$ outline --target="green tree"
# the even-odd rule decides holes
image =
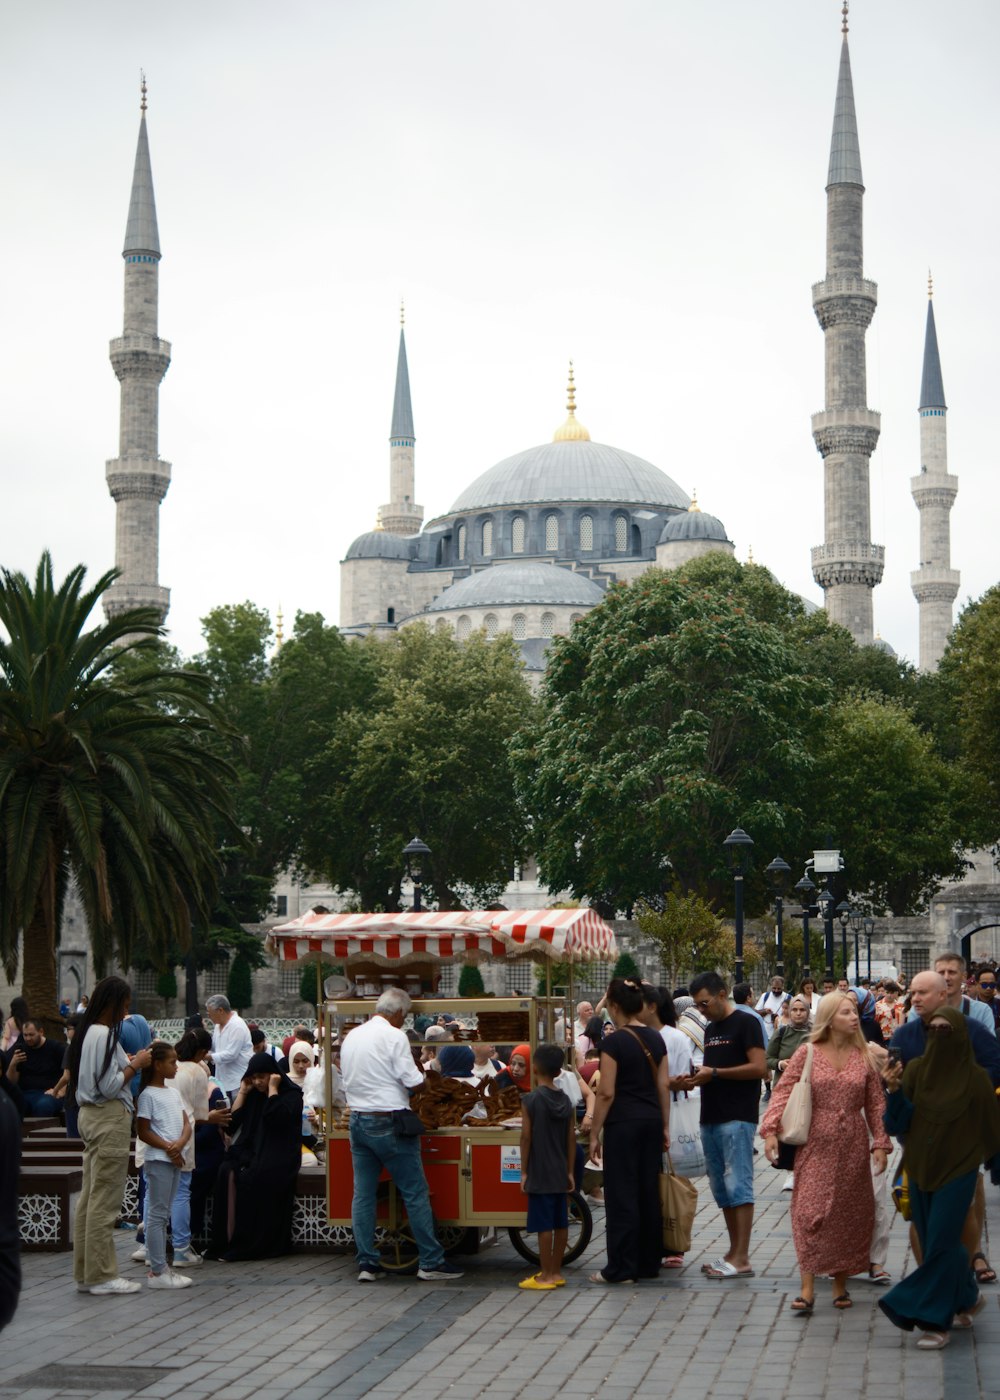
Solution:
[[[722,841],[737,823],[751,832],[760,849],[797,849],[805,832],[804,800],[813,763],[811,749],[830,688],[810,676],[795,633],[803,605],[761,569],[712,554],[670,574],[651,569],[631,584],[612,587],[604,601],[551,647],[539,723],[515,744],[516,765],[542,875],[549,885],[587,897],[607,915],[676,887],[718,901],[731,899],[732,883],[725,871]],[[750,901],[764,902],[763,882],[747,887]]]
[[[458,996],[463,997],[483,997],[485,993],[485,987],[481,973],[478,967],[473,964],[465,963],[461,970],[458,987]]]
[[[509,636],[488,642],[481,632],[463,643],[418,623],[388,641],[371,640],[356,648],[363,656],[363,701],[344,713],[314,757],[305,763],[302,842],[303,864],[327,876],[337,888],[355,891],[365,909],[399,908],[403,847],[417,833],[432,850],[423,875],[427,899],[445,909],[492,902],[504,887],[525,840],[525,822],[514,788],[508,743],[530,713],[532,704],[518,652]]]
[[[85,590],[85,568],[77,565],[57,587],[48,553],[42,555],[33,584],[22,574],[4,570],[0,576],[0,622],[8,638],[0,642],[0,948],[10,977],[17,971],[19,935],[23,929],[23,994],[37,1013],[55,1017],[57,996],[55,952],[61,908],[68,878],[75,878],[88,922],[98,972],[112,954],[126,967],[140,948],[163,966],[169,945],[187,945],[192,915],[210,907],[218,881],[215,834],[221,829],[238,843],[230,802],[231,768],[211,747],[221,726],[200,676],[156,664],[153,654],[161,632],[152,609],[132,610],[87,630],[87,619],[116,574],[110,571]],[[136,665],[131,675],[121,673],[122,653],[131,653]]]
[[[817,833],[835,832],[846,863],[845,880],[855,898],[873,911],[912,914],[924,908],[931,894],[947,880],[959,878],[963,872],[961,811],[963,806],[956,769],[937,754],[932,739],[918,728],[910,712],[898,703],[874,695],[848,694],[828,712],[818,750],[820,782],[813,803]]]
[[[245,954],[240,952],[235,954],[230,964],[227,979],[227,996],[231,1004],[240,1013],[252,1005],[252,973],[250,964]]]
[[[657,908],[641,900],[636,909],[636,920],[641,931],[657,942],[664,973],[671,988],[697,970],[714,969],[727,955],[729,947],[724,926],[710,904],[696,894],[682,895],[670,891]]]
[[[324,995],[323,988],[326,978],[343,973],[343,966],[339,964],[321,962],[317,971],[317,965],[314,961],[305,964],[301,971],[299,982],[299,997],[307,1005],[318,1007],[321,1003]]]
[[[157,976],[155,989],[156,995],[164,1001],[164,1015],[169,1016],[170,1003],[178,996],[178,987],[174,969],[170,967],[160,971]]]
[[[612,969],[611,978],[637,978],[641,976],[640,969],[632,956],[624,950],[617,959]]]
[[[941,685],[951,699],[957,719],[956,736],[963,767],[963,782],[979,811],[980,819],[976,836],[980,844],[994,843],[1000,835],[1000,585],[996,585],[965,608],[956,626],[940,667]]]

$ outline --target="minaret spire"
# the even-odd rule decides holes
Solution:
[[[405,308],[401,301],[400,310],[400,334],[390,439],[390,503],[380,508],[381,525],[388,533],[409,536],[419,531],[423,518],[423,507],[414,503],[415,485],[414,449],[415,441],[405,338]]]
[[[827,227],[826,278],[813,287],[813,307],[825,337],[825,410],[812,416],[813,437],[824,460],[825,542],[812,550],[813,576],[825,594],[830,619],[846,627],[862,646],[874,642],[872,594],[884,571],[884,547],[871,543],[869,461],[880,434],[880,416],[867,408],[865,335],[877,305],[877,287],[863,276],[863,182],[848,41],[847,4],[842,11],[842,41],[827,185]]]
[[[960,586],[960,573],[950,568],[950,514],[958,489],[957,477],[949,474],[947,465],[946,406],[938,346],[933,301],[933,285],[929,272],[927,313],[919,411],[920,421],[921,473],[911,480],[911,492],[920,514],[920,567],[911,573],[911,587],[919,605],[920,629],[919,666],[922,671],[935,671],[944,652],[953,623],[953,605]]]
[[[144,72],[141,77],[140,123],[124,244],[124,319],[122,336],[111,341],[110,358],[121,387],[119,456],[105,464],[108,489],[117,506],[115,564],[121,575],[104,596],[104,609],[109,619],[130,608],[142,606],[155,608],[163,622],[169,609],[169,591],[158,584],[159,507],[170,485],[170,464],[158,458],[158,395],[160,383],[170,363],[171,345],[158,337],[158,264],[161,257],[146,124],[147,90]]]

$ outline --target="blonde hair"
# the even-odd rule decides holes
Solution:
[[[821,998],[815,1014],[812,1031],[809,1038],[812,1043],[817,1044],[829,1041],[832,1036],[832,1022],[843,1001],[848,1001],[859,1015],[859,1023],[854,1033],[850,1038],[850,1043],[861,1051],[867,1065],[875,1068],[875,1058],[871,1047],[865,1039],[860,1026],[860,1008],[858,1000],[851,991],[835,990],[826,994]]]

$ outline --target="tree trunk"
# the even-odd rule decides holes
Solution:
[[[46,917],[44,902],[40,900],[32,920],[24,931],[22,955],[22,992],[32,1017],[43,1020],[46,1036],[57,1041],[64,1040],[64,1024],[59,1012],[55,942],[55,930]]]

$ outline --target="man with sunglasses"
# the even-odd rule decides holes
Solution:
[[[981,970],[976,977],[980,1003],[988,1007],[993,1014],[995,1027],[1000,1035],[1000,1003],[997,999],[997,972],[987,967]]]
[[[926,1044],[928,1025],[939,1010],[951,1002],[951,995],[945,977],[939,971],[916,974],[909,987],[914,1015],[893,1033],[889,1046],[890,1061],[882,1076],[889,1091],[899,1086],[906,1063],[922,1055]],[[979,1283],[994,1283],[997,1277],[982,1250],[981,1243],[985,1214],[985,1198],[982,1175],[977,1182],[975,1196],[962,1232],[962,1242],[968,1252]],[[988,1072],[995,1088],[1000,1086],[1000,1043],[995,1032],[969,1013],[968,1006],[976,1005],[963,998],[963,1006],[969,1039],[976,1062]],[[949,957],[938,961],[956,964],[960,959]],[[911,1228],[911,1244],[915,1239],[915,1233]]]

